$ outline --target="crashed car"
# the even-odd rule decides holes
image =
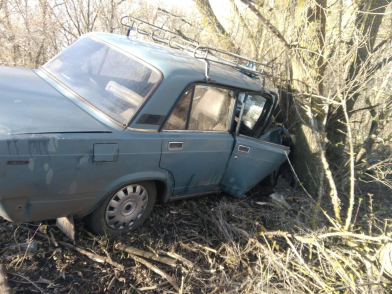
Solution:
[[[13,67],[0,67],[0,216],[14,222],[31,222],[73,215],[83,217],[91,230],[97,234],[115,235],[136,229],[147,219],[155,203],[214,193],[221,190],[239,198],[276,170],[286,159],[289,147],[282,145],[282,129],[278,127],[265,131],[278,98],[277,92],[266,87],[262,80],[217,59],[198,56],[180,50],[122,35],[89,32],[37,70]]]

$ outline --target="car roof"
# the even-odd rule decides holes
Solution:
[[[205,82],[205,62],[201,59],[194,58],[191,54],[177,49],[173,49],[165,46],[150,42],[137,39],[123,35],[108,33],[89,33],[84,36],[95,38],[119,48],[141,59],[161,71],[164,77],[181,74],[183,76],[188,77],[188,82]],[[209,61],[210,65],[209,75],[211,79],[211,83],[225,85],[232,87],[244,89],[257,92],[261,92],[262,88],[262,81],[254,79],[240,72],[232,67]]]

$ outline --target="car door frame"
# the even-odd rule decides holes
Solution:
[[[257,121],[249,136],[245,135],[242,136],[244,136],[259,139],[269,121],[272,116],[273,111],[276,106],[277,100],[277,96],[273,95],[273,93],[269,93],[263,92],[259,93],[254,91],[244,91],[245,95],[245,96],[243,104],[245,104],[246,100],[247,100],[249,95],[256,95],[264,97],[268,102],[267,108],[263,116],[261,115]],[[273,96],[275,96],[275,101],[272,96],[271,98],[265,96],[265,94]],[[238,136],[237,130],[235,130],[234,136]],[[239,124],[242,120],[242,117],[240,118],[239,119]]]
[[[200,193],[194,193],[178,196],[172,195],[168,195],[168,199],[180,199],[203,195],[208,194],[219,191],[219,184],[226,170],[231,154],[232,154],[235,143],[234,133],[233,129],[235,114],[235,106],[238,100],[238,96],[240,92],[243,92],[247,90],[220,84],[212,83],[207,83],[202,81],[200,82],[194,82],[187,85],[179,96],[168,114],[165,118],[158,130],[159,133],[165,132],[186,133],[226,133],[233,137],[233,143],[230,154],[225,165],[221,178],[217,184],[217,188],[215,189]],[[186,92],[191,89],[196,87],[198,85],[211,86],[219,88],[228,89],[234,91],[234,105],[230,120],[229,127],[227,131],[216,131],[194,130],[164,130],[165,124],[170,118],[184,94]],[[185,128],[189,126],[190,115],[192,108],[194,93],[193,94],[190,103],[188,112],[186,125]],[[175,183],[175,175],[172,175],[174,180]],[[175,188],[175,184],[173,186],[173,192]],[[161,161],[162,159],[163,153],[161,156]],[[168,170],[168,172],[172,172]]]
[[[222,178],[220,186],[222,190],[234,196],[240,197],[248,191],[265,177],[275,170],[286,160],[286,156],[284,153],[288,154],[289,148],[285,147],[285,146],[261,140],[259,137],[272,115],[272,111],[276,104],[271,96],[269,106],[269,108],[264,111],[265,115],[260,115],[251,132],[250,135],[246,135],[238,134],[243,117],[243,111],[241,111],[238,119],[238,123],[234,135],[235,142],[232,154],[230,158],[224,175]],[[269,151],[271,155],[278,158],[275,164],[270,164],[274,168],[269,167],[269,172],[263,174],[260,169],[258,173],[264,175],[264,177],[260,176],[261,177],[254,176],[252,184],[248,185],[242,185],[242,189],[237,187],[244,183],[235,184],[237,183],[236,174],[234,170],[236,165],[241,165],[241,161],[247,161],[249,167],[260,165],[260,162],[268,161],[266,158],[261,157],[253,161],[246,157],[252,157],[250,153],[251,148],[243,145],[239,145],[239,141],[248,140],[252,148],[256,148],[256,153],[263,153],[261,151],[265,150]],[[258,95],[268,99],[264,94],[274,95],[270,93],[260,93],[252,91],[245,91],[245,97],[241,107],[242,110],[250,94]],[[257,134],[257,137],[252,137],[251,134]],[[244,150],[239,150],[242,146]],[[252,178],[250,175],[248,179]],[[244,156],[243,160],[240,159]]]

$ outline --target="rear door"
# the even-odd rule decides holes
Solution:
[[[170,171],[174,178],[174,187],[173,196],[179,197],[205,193],[219,189],[219,185],[226,168],[234,146],[234,137],[229,131],[231,127],[235,102],[235,92],[231,89],[213,85],[197,84],[187,89],[177,103],[161,131],[162,143],[162,151],[160,167]]]
[[[232,195],[239,197],[246,193],[268,175],[275,170],[286,160],[286,156],[285,152],[289,154],[289,148],[284,146],[266,142],[251,136],[258,136],[258,130],[263,128],[264,124],[268,121],[268,116],[273,105],[273,97],[265,94],[240,93],[236,108],[236,116],[237,128],[235,138],[235,145],[227,167],[220,184],[220,189]]]

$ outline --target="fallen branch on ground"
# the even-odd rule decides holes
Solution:
[[[354,238],[366,240],[379,242],[381,241],[385,241],[392,242],[392,238],[383,235],[381,236],[375,237],[369,236],[362,234],[358,234],[347,232],[336,232],[334,233],[329,233],[317,236],[318,239],[322,239],[330,237],[352,237]]]
[[[21,275],[13,273],[10,273],[10,274],[21,278],[26,280],[27,281],[31,284],[43,294],[44,294],[48,293],[46,292],[35,283],[29,279]]]
[[[63,246],[78,252],[85,255],[89,258],[97,262],[102,263],[106,263],[110,264],[118,269],[122,271],[124,271],[124,266],[118,263],[113,261],[109,258],[104,256],[97,255],[88,251],[68,243],[61,241],[57,241],[57,243],[63,245]],[[20,226],[20,228],[33,232],[38,236],[47,239],[48,237],[41,233],[24,226]]]
[[[104,256],[97,255],[93,253],[87,251],[83,249],[68,243],[62,241],[58,241],[58,243],[68,248],[83,254],[90,258],[91,259],[97,262],[103,263],[107,263],[112,265],[118,269],[122,271],[124,271],[124,266],[118,263],[113,261],[109,258]]]
[[[176,266],[176,260],[172,258],[164,257],[162,257],[153,253],[149,252],[133,247],[124,245],[120,243],[115,245],[116,250],[121,250],[126,252],[132,254],[139,256],[156,261],[166,264],[170,266]]]
[[[154,265],[144,259],[133,254],[129,253],[129,257],[130,256],[136,261],[143,264],[151,270],[163,277],[178,291],[180,289],[173,278],[168,274]]]

